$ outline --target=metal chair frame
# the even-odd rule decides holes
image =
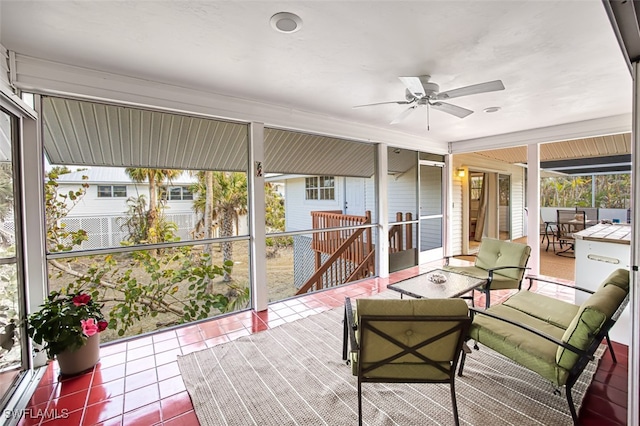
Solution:
[[[362,383],[370,382],[375,383],[449,383],[455,424],[459,425],[458,411],[455,390],[455,374],[471,320],[469,316],[416,316],[412,315],[400,316],[384,316],[364,315],[359,317],[359,323],[355,324],[350,298],[345,299],[345,313],[343,347],[343,359],[347,359],[348,349],[346,345],[350,344],[351,350],[359,353],[365,341],[368,330],[398,347],[399,352],[391,356],[381,360],[367,367],[363,367],[362,362],[358,362],[358,411],[359,425],[362,426]],[[448,375],[447,379],[442,380],[430,379],[408,379],[404,378],[398,379],[389,378],[367,377],[366,374],[409,354],[414,356],[429,365]],[[410,322],[414,323],[451,322],[455,323],[452,327],[434,336],[410,346],[404,344],[375,326],[375,322]],[[443,367],[440,362],[435,361],[423,355],[418,350],[428,345],[436,344],[442,339],[454,333],[459,333],[453,358],[448,368]],[[356,340],[355,334],[356,330],[360,331],[360,345]],[[361,355],[357,359],[362,360]]]

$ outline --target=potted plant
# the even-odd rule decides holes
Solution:
[[[108,324],[101,311],[102,306],[94,301],[91,295],[83,292],[65,294],[53,290],[38,311],[31,314],[28,318],[28,333],[35,343],[45,346],[40,350],[46,351],[48,358],[52,359],[57,356],[61,374],[70,375],[79,373],[93,367],[99,361],[99,333],[105,329]]]

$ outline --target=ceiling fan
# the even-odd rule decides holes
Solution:
[[[409,107],[394,119],[390,124],[395,124],[400,122],[407,118],[412,112],[420,106],[427,106],[427,120],[429,117],[429,107],[455,116],[463,119],[475,111],[441,101],[464,96],[495,91],[504,90],[505,88],[501,80],[497,80],[463,87],[441,92],[438,84],[429,81],[431,77],[427,75],[416,77],[398,77],[406,87],[405,96],[405,100],[374,103],[354,106],[356,108],[387,104],[409,105]]]

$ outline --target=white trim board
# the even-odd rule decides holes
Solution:
[[[262,122],[265,126],[313,133],[365,142],[380,142],[402,148],[414,149],[446,155],[448,148],[446,142],[435,141],[428,138],[343,120],[339,118],[311,113],[286,107],[187,88],[53,62],[16,53],[14,85],[24,91],[82,99],[90,99],[148,108],[163,108],[175,112],[202,114],[210,117],[243,122]]]

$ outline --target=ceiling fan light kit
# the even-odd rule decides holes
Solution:
[[[354,106],[354,108],[386,104],[390,104],[409,105],[409,107],[394,119],[390,124],[395,124],[400,122],[407,118],[413,110],[420,106],[427,106],[427,120],[429,119],[429,109],[432,108],[455,116],[459,118],[464,118],[473,113],[474,111],[442,101],[459,97],[495,91],[504,90],[505,88],[501,80],[496,80],[488,82],[462,87],[444,92],[440,92],[440,88],[438,84],[430,81],[430,75],[415,77],[399,77],[400,81],[405,85],[405,100],[384,102]],[[488,113],[500,111],[500,107],[490,107],[483,110]],[[429,128],[429,124],[427,121],[427,128]]]

